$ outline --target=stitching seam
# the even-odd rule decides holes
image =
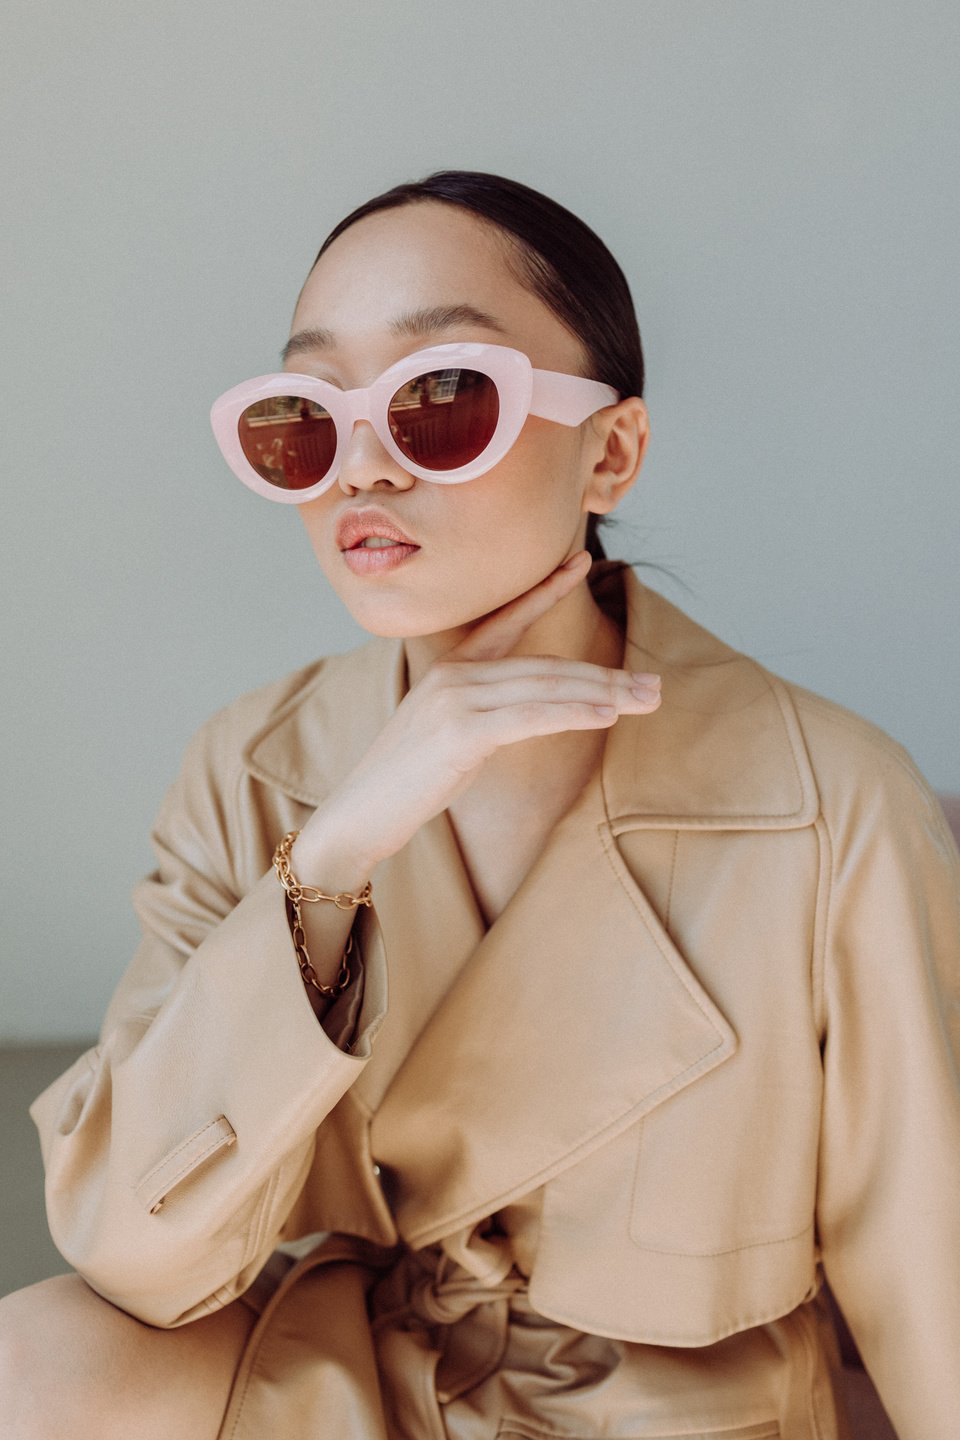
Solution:
[[[236,1140],[236,1133],[225,1116],[220,1116],[203,1127],[179,1146],[158,1165],[153,1168],[135,1188],[136,1194],[143,1199],[153,1214],[153,1206],[171,1191],[181,1179],[219,1149],[233,1144]],[[175,1173],[152,1191],[146,1188],[170,1165],[172,1160],[190,1146],[210,1127],[216,1127],[218,1133],[199,1153],[190,1156]],[[228,1127],[228,1131],[223,1130],[221,1122]],[[147,1190],[146,1197],[141,1193]]]

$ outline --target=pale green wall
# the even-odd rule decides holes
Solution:
[[[825,0],[784,7],[767,0],[575,0],[267,5],[262,0],[68,3],[6,0],[2,104],[4,236],[3,386],[6,846],[0,1039],[91,1035],[138,937],[128,890],[153,863],[147,831],[189,735],[214,710],[244,690],[364,637],[323,585],[294,510],[265,504],[232,479],[215,449],[206,418],[212,398],[238,380],[275,368],[297,291],[322,237],[351,207],[392,184],[444,167],[494,170],[539,187],[584,216],[618,255],[634,291],[648,363],[652,448],[612,552],[669,564],[689,587],[661,586],[700,620],[782,673],[866,714],[906,744],[935,786],[960,791],[958,616],[958,304],[960,17],[955,1]]]

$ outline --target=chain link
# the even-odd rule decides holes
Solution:
[[[289,862],[290,849],[301,831],[294,830],[287,833],[276,848],[273,859],[278,876],[290,902],[293,913],[292,935],[299,967],[304,981],[323,995],[330,996],[340,994],[350,982],[351,972],[347,959],[353,949],[353,935],[351,930],[341,960],[336,982],[331,987],[320,982],[307,953],[300,907],[303,902],[312,903],[323,900],[330,901],[342,909],[372,905],[372,885],[369,879],[357,896],[343,891],[331,896],[314,887],[301,885],[292,874]]]

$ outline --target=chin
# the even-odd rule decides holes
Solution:
[[[367,606],[347,606],[352,616],[358,625],[371,635],[386,638],[414,638],[440,634],[468,626],[481,616],[462,618],[436,611],[427,616],[391,613],[388,607],[371,604]]]
[[[428,626],[406,625],[398,621],[385,619],[381,621],[351,610],[352,617],[369,635],[384,638],[412,638],[436,633],[436,627],[432,625]]]
[[[408,585],[402,567],[398,573],[405,578],[394,585],[387,574],[378,578],[354,576],[345,567],[338,555],[332,566],[321,563],[326,579],[355,622],[371,635],[387,638],[411,638],[440,634],[471,626],[527,589],[549,570],[549,564],[534,575],[512,584],[503,577],[486,576],[486,585],[476,576],[469,592],[463,581],[464,570],[458,580],[450,576],[422,576],[424,584]]]
[[[409,638],[431,634],[447,627],[444,605],[436,605],[382,589],[378,590],[364,581],[369,587],[365,593],[359,593],[356,587],[331,582],[331,586],[355,623],[370,635],[388,638]]]
[[[338,590],[340,598],[356,623],[371,635],[387,638],[412,638],[440,634],[470,626],[484,617],[496,605],[486,608],[451,606],[449,599],[432,603],[422,600],[418,605],[408,597],[400,599],[382,594],[370,594],[359,600],[355,593],[349,597]]]

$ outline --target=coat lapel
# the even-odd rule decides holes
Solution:
[[[389,1006],[369,1062],[351,1087],[351,1096],[371,1115],[378,1110],[394,1078],[431,1017],[484,939],[486,926],[445,811],[424,825],[401,851],[379,866],[372,877],[375,905],[389,963]]]
[[[558,825],[513,899],[470,955],[400,1066],[371,1122],[371,1150],[388,1173],[391,1202],[400,1232],[411,1245],[420,1246],[487,1215],[580,1158],[684,1085],[721,1063],[737,1047],[733,1030],[687,967],[616,852],[597,773]]]

